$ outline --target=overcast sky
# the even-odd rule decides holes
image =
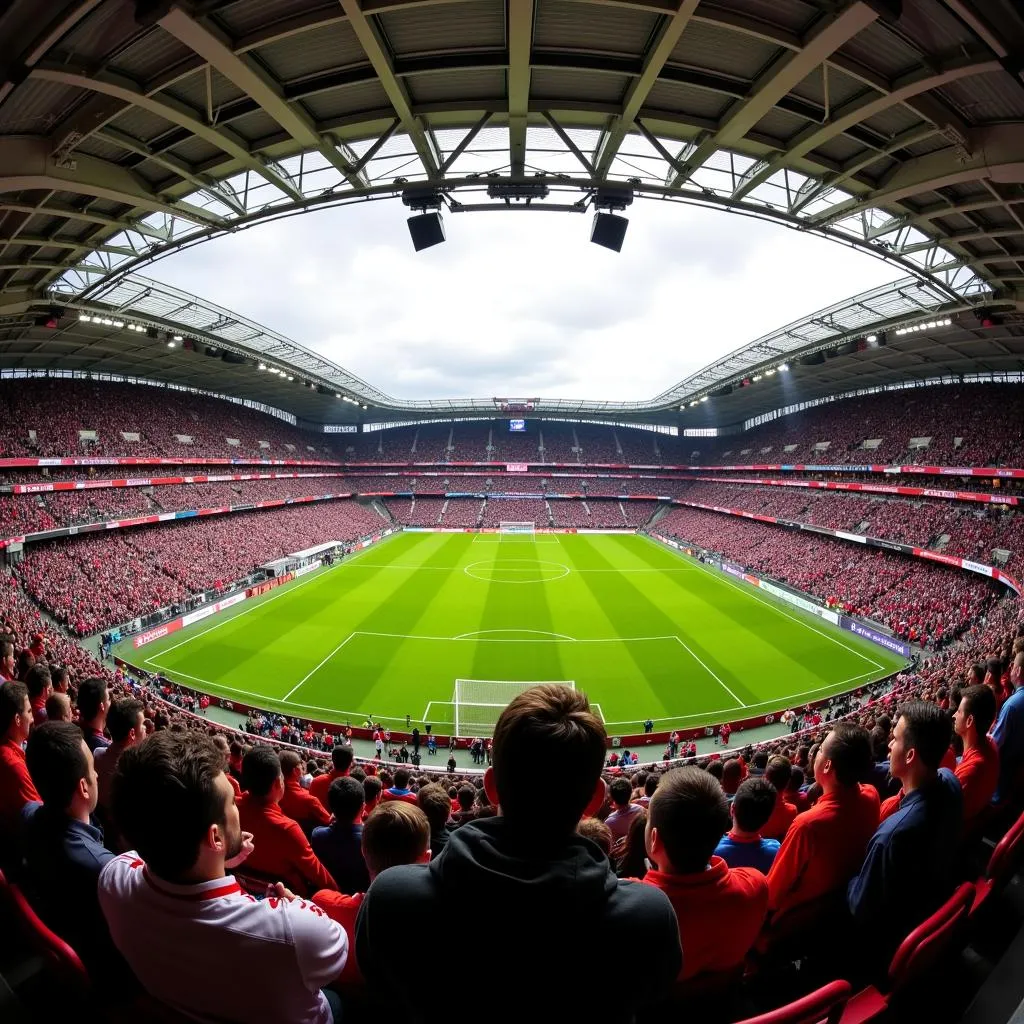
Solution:
[[[836,243],[735,214],[643,200],[632,205],[623,252],[618,254],[589,243],[590,215],[481,212],[445,216],[448,242],[420,253],[413,252],[400,202],[391,200],[305,214],[230,235],[169,257],[152,268],[152,275],[243,314],[319,352],[397,398],[491,397],[496,396],[636,400],[649,398],[726,352],[833,302],[901,276],[886,263]]]

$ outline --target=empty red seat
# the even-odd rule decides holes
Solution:
[[[787,1005],[743,1021],[739,1024],[837,1024],[841,1020],[852,990],[847,981],[835,981]]]

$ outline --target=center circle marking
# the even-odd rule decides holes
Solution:
[[[549,582],[564,578],[570,574],[569,567],[561,563],[549,561],[524,559],[503,559],[499,561],[480,560],[464,567],[465,574],[480,581],[491,583],[498,582],[515,584]],[[502,572],[507,573],[509,578],[502,578]]]

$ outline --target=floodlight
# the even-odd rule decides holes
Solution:
[[[873,344],[878,341],[878,336],[875,334],[871,334],[866,337],[866,342]]]

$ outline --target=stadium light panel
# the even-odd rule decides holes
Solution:
[[[708,401],[708,397],[709,396],[705,395],[700,398],[700,402],[706,402]]]
[[[878,341],[878,336],[875,334],[870,334],[866,336],[866,341],[873,344]]]
[[[167,342],[167,347],[172,348],[172,349],[176,347],[176,342],[173,340],[171,340]]]
[[[788,364],[784,363],[779,366],[780,373],[781,372],[788,372],[789,368]]]
[[[261,362],[261,363],[258,364],[258,370],[262,371],[266,371],[267,368],[265,364]]]
[[[78,318],[80,321],[87,322],[91,320],[91,318],[88,314],[80,313]]]

